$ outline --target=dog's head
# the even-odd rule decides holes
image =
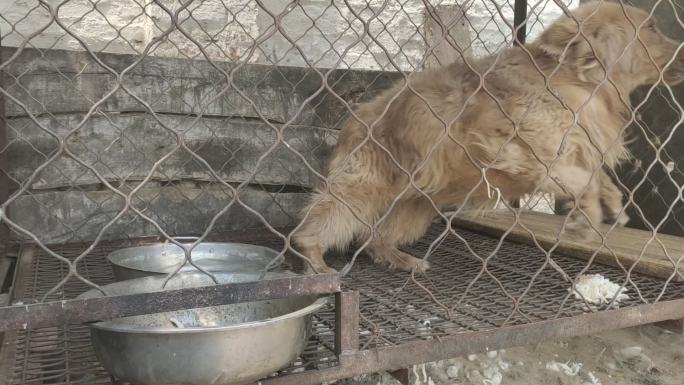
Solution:
[[[680,49],[680,44],[668,38],[657,29],[655,20],[646,12],[637,8],[609,2],[589,2],[572,11],[570,16],[562,17],[549,27],[536,42],[542,50],[555,57],[564,65],[573,65],[582,81],[603,81],[606,69],[612,80],[619,82],[629,90],[641,85],[658,83],[662,77],[668,84],[675,84],[684,80],[684,48]]]

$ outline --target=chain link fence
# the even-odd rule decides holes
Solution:
[[[223,0],[29,1],[12,0],[0,6],[0,33],[4,140],[0,142],[0,170],[6,195],[1,197],[0,218],[7,230],[5,244],[33,243],[40,257],[33,262],[35,284],[22,293],[22,300],[39,302],[67,299],[112,281],[101,260],[105,251],[150,238],[183,246],[187,257],[199,242],[254,236],[308,272],[340,271],[362,294],[362,347],[397,345],[403,341],[572,316],[585,312],[679,298],[683,249],[674,236],[683,236],[682,88],[676,85],[684,72],[684,7],[675,0],[639,0],[585,4],[575,0],[529,1],[525,23],[527,45],[515,40],[514,2],[499,0],[440,1],[426,0]],[[579,289],[590,273],[603,274],[617,286],[597,302]],[[174,238],[199,237],[189,246]],[[407,324],[387,321],[402,315]]]

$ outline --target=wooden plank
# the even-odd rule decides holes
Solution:
[[[98,58],[118,74],[125,70],[120,84],[145,101],[157,113],[196,114],[230,117],[265,118],[275,122],[288,122],[332,128],[337,128],[348,114],[346,103],[351,107],[360,101],[368,100],[402,77],[400,73],[338,69],[334,70],[252,64],[237,65],[229,62],[152,57],[146,57],[134,67],[128,68],[140,58],[136,55],[98,53]],[[93,105],[118,85],[117,77],[86,53],[73,51],[24,49],[15,57],[16,48],[0,48],[0,53],[13,58],[3,72],[7,91],[27,106],[32,114],[58,114],[88,111]],[[118,90],[99,106],[99,110],[115,112],[148,112],[145,106],[123,90]],[[16,103],[7,101],[7,112],[10,117],[26,116],[26,112]],[[225,73],[231,74],[230,82],[225,78]],[[236,87],[226,89],[231,82]]]
[[[150,105],[153,110],[160,113],[193,114],[258,118],[264,117],[277,122],[285,122],[293,119],[299,123],[307,123],[311,109],[299,110],[304,100],[322,85],[321,77],[312,70],[294,67],[279,67],[249,64],[240,67],[228,62],[150,57],[146,57],[134,67],[126,69],[141,58],[136,55],[98,54],[98,58],[118,74],[127,69],[120,82],[115,74],[100,65],[88,53],[58,50],[39,51],[31,49],[25,49],[9,63],[4,72],[4,84],[8,93],[25,104],[32,114],[50,113],[56,114],[88,111],[97,102],[114,90],[119,84]],[[146,107],[123,89],[118,89],[98,107],[103,111],[128,112],[147,112]],[[26,116],[26,112],[19,104],[7,100],[7,116]],[[13,48],[2,48],[2,53],[7,59],[17,51]],[[229,81],[224,74],[232,75]]]
[[[11,204],[12,219],[21,226],[37,236],[42,243],[66,243],[92,240],[125,206],[123,199],[109,191],[51,191],[24,195]],[[195,235],[209,227],[210,220],[230,203],[232,196],[227,188],[213,184],[181,184],[162,187],[143,188],[131,198],[132,205],[142,211],[171,235]],[[259,213],[273,228],[295,225],[297,213],[302,209],[308,194],[298,193],[272,193],[245,187],[239,194],[239,200]],[[156,228],[129,209],[121,218],[113,223],[103,235],[103,239],[121,239],[161,235]],[[236,203],[218,219],[212,228],[214,232],[262,228],[266,227],[257,215]]]
[[[159,122],[150,114],[141,113],[121,114],[108,113],[92,116],[66,143],[72,153],[101,174],[108,181],[137,181],[146,178],[156,162],[179,146],[175,133],[185,131],[183,135],[186,145],[209,164],[222,180],[230,182],[244,182],[311,187],[318,183],[318,178],[294,151],[298,152],[316,172],[321,171],[337,139],[337,131],[308,126],[287,126],[283,131],[283,142],[279,142],[278,132],[272,127],[260,121],[225,118],[200,118],[177,115],[158,115]],[[29,118],[8,119],[10,145],[7,150],[9,176],[22,183],[58,148],[58,142]],[[31,189],[51,189],[102,183],[94,173],[64,153],[46,168],[31,185]],[[153,175],[153,180],[166,181],[186,180],[205,181],[215,180],[208,169],[188,151],[181,149],[165,160]],[[67,114],[52,117],[44,116],[37,119],[40,124],[62,138],[81,123],[84,114]],[[257,165],[258,160],[275,144],[274,150]],[[274,124],[279,131],[283,125]]]
[[[118,74],[125,70],[120,84],[148,103],[156,113],[201,114],[209,116],[263,118],[276,122],[288,122],[331,128],[338,128],[357,103],[369,100],[404,76],[397,72],[337,69],[333,70],[253,64],[237,64],[227,62],[156,57],[146,57],[132,68],[128,68],[140,58],[136,55],[98,53],[98,58]],[[87,111],[117,85],[117,77],[86,53],[78,51],[25,49],[15,56],[16,48],[0,48],[0,54],[13,58],[2,72],[8,92],[26,105],[32,114],[61,114]],[[98,110],[108,112],[148,112],[145,106],[123,90],[118,90],[100,105]],[[19,117],[28,115],[17,103],[7,101],[8,116]],[[232,88],[224,91],[229,83],[223,73],[230,73],[232,82],[240,92]]]
[[[404,75],[398,72],[386,72],[362,70],[333,70],[326,74],[326,87],[311,100],[310,105],[313,110],[308,124],[329,128],[339,129],[350,114],[350,110],[362,103],[370,100],[402,79]]]
[[[633,271],[662,278],[668,278],[678,271],[673,280],[681,281],[684,275],[684,264],[680,260],[684,260],[684,240],[679,237],[659,233],[655,238],[651,232],[628,228],[616,228],[608,232],[609,225],[601,225],[601,231],[607,236],[603,245],[598,235],[588,240],[578,240],[567,234],[558,235],[565,217],[533,212],[523,212],[520,216],[520,222],[516,224],[514,215],[508,210],[487,212],[480,216],[463,215],[453,221],[459,226],[499,237],[505,232],[512,228],[506,239],[534,245],[535,240],[547,250],[560,241],[556,251],[587,260],[596,253],[595,261],[601,263],[628,269],[634,265]],[[670,262],[669,255],[675,263]],[[527,231],[519,224],[526,226]],[[530,233],[534,233],[534,239]]]
[[[18,100],[34,115],[49,113],[58,114],[89,111],[95,103],[99,103],[98,110],[108,112],[146,112],[150,109],[159,113],[200,114],[207,116],[227,116],[265,119],[278,122],[285,122],[296,117],[303,100],[288,87],[266,85],[259,87],[259,83],[251,85],[237,85],[245,96],[233,88],[225,91],[229,83],[215,75],[208,73],[205,78],[195,79],[184,77],[164,77],[145,75],[127,74],[120,83],[122,87],[117,89],[117,79],[113,75],[84,73],[67,77],[56,73],[23,75],[13,83],[6,80],[6,90],[13,98]],[[7,98],[7,117],[28,116],[23,106]],[[132,93],[146,103],[148,107],[130,94]],[[305,122],[305,118],[300,117],[295,120],[300,123]]]
[[[442,4],[429,9],[424,10],[426,14],[424,27],[428,46],[434,48],[425,63],[425,68],[436,68],[448,65],[457,61],[463,61],[464,57],[467,59],[470,55],[471,38],[464,11],[459,4]],[[447,29],[445,37],[443,34],[443,29]]]

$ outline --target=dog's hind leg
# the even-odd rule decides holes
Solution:
[[[374,190],[359,188],[342,188],[338,186],[335,191],[335,196],[329,192],[321,191],[313,194],[309,204],[303,211],[303,218],[304,222],[299,230],[294,235],[295,244],[301,253],[308,258],[310,263],[305,263],[305,273],[317,273],[334,272],[335,270],[327,266],[324,260],[325,252],[331,248],[344,249],[359,234],[367,230],[367,224],[371,224],[374,216],[373,203],[370,199],[359,196],[361,192]]]
[[[433,219],[437,214],[434,208],[426,198],[420,197],[399,201],[379,226],[378,233],[369,246],[369,253],[376,263],[386,263],[392,268],[408,271],[414,270],[421,272],[428,270],[430,266],[428,262],[410,255],[399,250],[399,246],[415,242],[425,234]]]

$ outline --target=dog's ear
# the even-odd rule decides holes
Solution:
[[[580,25],[580,21],[569,17],[565,17],[557,21],[542,34],[537,42],[541,49],[561,62],[574,66],[580,72],[580,78],[587,78],[595,76],[603,76],[602,62],[604,66],[611,66],[619,57],[621,44],[615,33],[610,33],[609,28],[605,28],[598,20],[584,20]],[[579,32],[582,27],[582,33]]]
[[[550,55],[559,58],[569,49],[571,45],[579,43],[582,37],[579,33],[578,23],[570,17],[563,17],[552,24],[539,38],[537,42],[540,48]]]

